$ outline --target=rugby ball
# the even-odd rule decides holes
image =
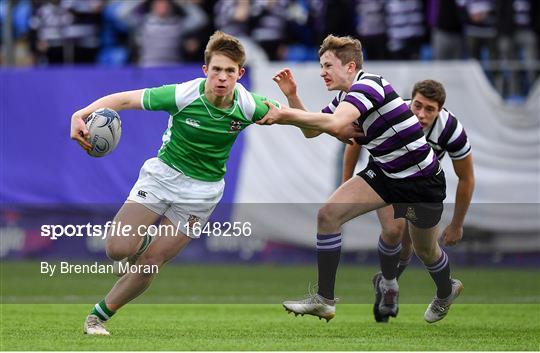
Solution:
[[[87,118],[86,123],[89,133],[89,141],[93,148],[87,153],[91,156],[96,157],[103,157],[110,153],[116,148],[121,136],[121,123],[120,118],[117,112],[108,108],[103,108],[95,111]]]

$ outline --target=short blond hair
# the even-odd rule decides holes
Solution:
[[[239,67],[243,67],[246,59],[245,49],[239,40],[235,37],[231,35],[225,33],[221,31],[217,31],[210,37],[205,49],[204,56],[205,63],[207,66],[210,62],[214,54],[220,54],[224,55],[232,60],[237,63]]]
[[[356,64],[357,71],[361,69],[363,65],[363,61],[362,46],[359,40],[349,36],[338,37],[333,35],[328,35],[321,45],[318,53],[320,58],[326,51],[332,51],[341,62],[344,65],[352,61]]]

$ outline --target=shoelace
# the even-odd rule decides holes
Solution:
[[[384,305],[396,305],[397,303],[398,292],[393,289],[383,289],[383,299]]]
[[[310,281],[308,284],[308,293],[306,297],[302,302],[304,304],[327,304],[320,297],[317,292],[318,288],[318,284],[317,282],[313,284]],[[338,302],[340,298],[334,298],[334,304]]]
[[[435,297],[432,304],[432,309],[433,311],[437,311],[442,314],[445,313],[448,308],[448,301],[444,299],[441,299],[437,297]]]
[[[90,317],[88,321],[88,326],[91,327],[102,326],[102,323],[100,319],[96,317]]]
[[[400,293],[393,288],[387,288],[383,285],[381,280],[379,280],[378,283],[379,290],[381,291],[383,304],[386,305],[396,305],[397,303],[398,293]]]
[[[318,283],[313,284],[309,281],[307,291],[308,293],[305,299],[302,300],[302,303],[309,304],[317,304],[321,303],[321,302],[318,297],[316,290],[318,289]]]

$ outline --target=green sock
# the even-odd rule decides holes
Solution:
[[[94,307],[91,312],[92,315],[96,315],[98,317],[103,321],[107,321],[116,313],[107,308],[107,307],[105,303],[105,300],[100,301],[102,302],[97,303]]]
[[[145,236],[140,246],[138,252],[137,250],[137,255],[141,255],[148,247],[150,244],[152,240],[152,237],[147,234],[145,234]]]

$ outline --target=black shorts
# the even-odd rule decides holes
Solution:
[[[374,162],[370,161],[365,169],[357,174],[364,179],[385,202],[392,205],[394,209],[394,218],[405,218],[419,228],[431,228],[439,223],[443,210],[443,202],[446,196],[446,184],[444,172],[440,166],[438,172],[430,176],[405,179],[394,179],[386,176]]]

